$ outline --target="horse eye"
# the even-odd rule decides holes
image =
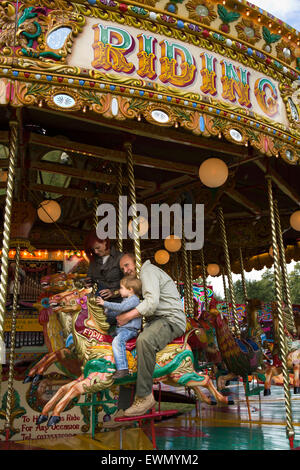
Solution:
[[[65,302],[63,301],[61,301],[60,304],[61,306],[65,306]]]

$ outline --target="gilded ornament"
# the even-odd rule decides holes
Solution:
[[[280,43],[276,44],[275,48],[276,48],[278,60],[279,59],[283,61],[288,64],[292,64],[291,63],[295,58],[294,54],[290,46],[291,45],[283,40]]]
[[[231,123],[226,125],[226,126],[222,131],[225,138],[230,141],[238,145],[244,145],[247,143],[248,137],[243,127],[241,126],[234,124],[236,123],[232,124]]]
[[[240,13],[227,10],[223,5],[219,4],[218,4],[217,8],[218,14],[222,22],[220,26],[220,30],[226,33],[230,33],[230,23],[235,21],[239,19],[240,15]]]
[[[242,19],[240,23],[238,23],[235,27],[237,31],[239,39],[240,39],[253,45],[262,38],[261,34],[260,33],[260,29],[253,21],[246,19]]]
[[[204,0],[189,0],[186,6],[189,13],[189,18],[190,18],[208,26],[217,18],[217,14],[215,13],[214,8],[212,4]]]

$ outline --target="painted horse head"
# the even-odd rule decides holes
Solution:
[[[81,289],[74,289],[67,291],[55,294],[49,297],[49,302],[50,306],[54,312],[59,312],[63,311],[65,313],[76,313],[82,309],[82,303],[87,295],[91,293],[92,288],[83,288]]]

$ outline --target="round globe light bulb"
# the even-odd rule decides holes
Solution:
[[[200,166],[199,171],[199,177],[202,183],[207,187],[214,188],[222,186],[226,182],[229,173],[228,168],[226,164],[223,160],[216,158],[209,158],[203,162]]]
[[[220,270],[220,268],[218,264],[212,263],[210,264],[208,264],[207,269],[207,273],[211,276],[215,276],[219,274]]]
[[[174,235],[169,235],[164,241],[164,245],[167,251],[168,250],[170,252],[176,252],[180,250],[182,244],[181,240],[178,236]]]
[[[140,216],[141,217],[137,217],[137,227],[138,233],[136,234],[140,237],[141,237],[147,233],[149,228],[149,224],[147,220],[144,217]],[[128,231],[131,237],[133,238],[133,222],[131,219],[128,224]]]
[[[169,261],[170,257],[169,253],[165,250],[159,250],[155,253],[154,257],[155,261],[159,264],[165,264]]]
[[[39,219],[44,222],[47,223],[51,223],[55,222],[60,218],[61,214],[61,208],[59,204],[56,201],[52,200],[43,200],[45,201],[41,202],[40,206],[37,211]]]
[[[290,224],[293,229],[297,231],[300,231],[300,210],[296,210],[290,217]]]

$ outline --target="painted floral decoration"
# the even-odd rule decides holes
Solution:
[[[242,19],[240,23],[238,23],[235,27],[237,31],[239,39],[240,39],[254,45],[257,41],[261,39],[262,37],[260,33],[260,28],[256,25],[250,20],[244,19]]]
[[[294,54],[291,48],[289,43],[287,43],[282,40],[282,41],[275,46],[276,47],[277,55],[278,59],[279,59],[286,63],[290,64],[295,58]]]
[[[204,0],[189,0],[187,4],[186,3],[186,7],[189,13],[189,18],[190,18],[204,24],[208,25],[217,18],[217,14],[216,14],[212,5],[206,1]]]

